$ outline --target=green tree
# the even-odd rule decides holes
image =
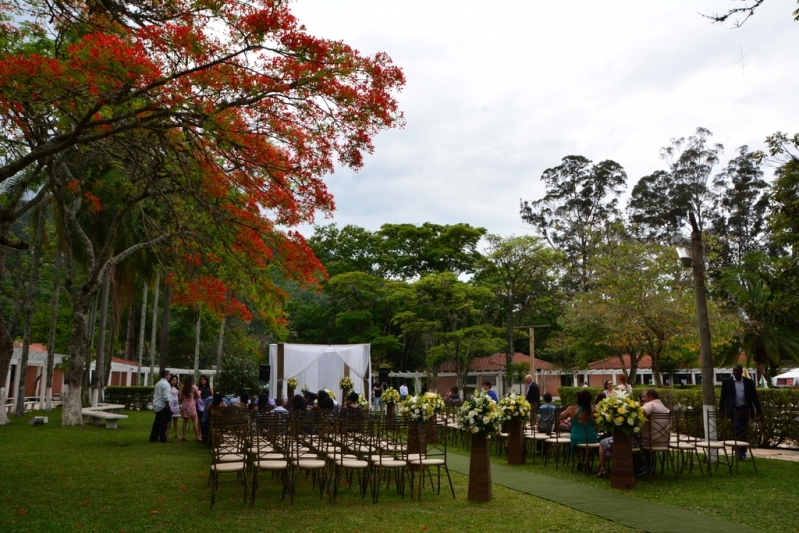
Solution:
[[[413,280],[428,274],[446,272],[461,274],[473,273],[481,256],[477,249],[478,242],[486,232],[485,228],[475,228],[467,224],[442,225],[425,223],[420,226],[409,224],[384,224],[377,233],[386,270],[386,275],[406,280]]]
[[[506,382],[510,384],[513,355],[515,351],[514,342],[514,329],[518,324],[518,317],[525,316],[532,320],[547,315],[558,306],[561,294],[557,287],[557,273],[563,262],[563,255],[546,246],[541,238],[533,236],[512,236],[505,238],[495,235],[488,235],[486,239],[488,243],[483,268],[475,280],[490,287],[501,301],[504,319],[506,346]]]
[[[597,277],[596,284],[593,289],[577,296],[566,309],[562,322],[564,329],[584,345],[594,344],[602,347],[604,351],[621,357],[626,353],[631,356],[630,378],[634,379],[641,356],[651,356],[656,385],[660,385],[660,361],[662,357],[682,358],[698,349],[698,337],[692,288],[686,272],[682,270],[669,247],[631,242],[623,242],[618,244],[605,246],[593,262]],[[709,301],[708,307],[715,346],[722,346],[730,340],[735,326],[734,319],[721,311],[714,301]]]
[[[693,212],[701,229],[708,229],[714,210],[714,196],[709,183],[713,169],[723,148],[722,144],[711,144],[709,140],[712,134],[708,129],[698,127],[694,135],[684,138],[673,138],[670,145],[661,149],[660,157],[668,164],[668,171],[658,171],[641,179],[632,190],[628,206],[628,216],[633,225],[632,231],[639,239],[651,242],[668,243],[670,237],[680,229],[689,212]]]
[[[716,208],[711,223],[711,232],[720,238],[723,263],[741,264],[744,256],[750,253],[766,251],[767,230],[766,219],[769,203],[768,195],[769,187],[757,162],[754,153],[750,152],[747,146],[743,146],[738,149],[738,156],[731,160],[725,169],[714,178],[713,185],[717,192]]]
[[[717,358],[717,364],[730,365],[735,363],[741,353],[746,353],[747,359],[756,363],[759,375],[766,375],[767,371],[780,367],[784,361],[799,362],[799,321],[796,317],[799,309],[799,287],[796,282],[799,269],[794,261],[790,260],[770,258],[761,254],[749,254],[742,266],[726,269],[719,281],[727,295],[727,304],[739,321],[739,330],[727,348]]]
[[[562,159],[561,165],[545,170],[541,178],[546,188],[546,195],[541,199],[533,201],[521,201],[521,219],[527,223],[555,249],[563,253],[568,265],[563,280],[564,288],[572,294],[586,290],[590,284],[592,275],[588,268],[589,260],[605,239],[606,231],[622,218],[618,206],[618,201],[626,186],[626,173],[619,163],[609,160],[595,164],[583,156],[567,156]]]

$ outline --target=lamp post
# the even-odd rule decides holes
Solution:
[[[672,236],[672,242],[684,267],[692,267],[693,272],[698,331],[700,344],[700,358],[702,381],[702,394],[705,436],[706,440],[715,440],[715,426],[710,427],[709,422],[710,415],[715,412],[715,395],[713,374],[714,370],[711,347],[710,325],[708,316],[705,280],[705,269],[702,233],[698,226],[693,212],[689,212],[689,217],[692,228],[690,241],[681,235]],[[690,256],[687,248],[690,244],[691,251]]]

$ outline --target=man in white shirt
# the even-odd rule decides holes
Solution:
[[[160,372],[161,378],[154,388],[153,405],[153,410],[155,414],[155,419],[151,431],[150,442],[168,442],[167,435],[167,428],[172,416],[172,412],[170,407],[171,387],[169,383],[170,373],[167,369]]]
[[[275,406],[273,410],[274,413],[283,414],[289,414],[289,412],[284,406],[284,402],[283,398],[277,398],[273,401],[275,402]]]
[[[407,397],[408,393],[408,388],[405,382],[403,382],[400,386],[399,388],[400,400],[404,400]]]

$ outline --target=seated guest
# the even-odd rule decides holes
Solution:
[[[256,405],[258,412],[263,413],[270,412],[273,408],[266,393],[261,393],[258,398],[254,405]]]
[[[242,394],[247,394],[245,390],[241,390],[238,396],[235,397],[230,400],[229,403],[230,406],[236,406],[241,403],[241,398]]]
[[[284,400],[281,398],[277,398],[274,400],[276,405],[272,411],[275,413],[282,414],[288,414],[289,412],[284,406]],[[300,398],[302,398],[301,395]]]
[[[295,394],[294,398],[292,400],[292,409],[296,412],[306,412],[308,407],[304,396],[299,394]]]
[[[543,396],[544,404],[539,407],[537,419],[538,423],[538,432],[547,434],[551,434],[553,430],[556,416],[556,409],[552,402],[552,395],[546,392]]]
[[[333,400],[325,390],[319,390],[317,394],[317,403],[318,409],[332,410],[335,409],[335,404]]]
[[[345,402],[345,409],[349,409],[360,410],[360,407],[358,403],[359,398],[359,394],[357,392],[353,391],[346,397]]]
[[[239,402],[235,404],[231,400],[231,406],[246,409],[248,409],[250,403],[249,398],[249,394],[245,391],[241,391],[239,398]]]
[[[652,463],[652,456],[654,451],[668,451],[670,438],[670,418],[665,416],[660,416],[650,420],[650,416],[654,414],[661,415],[667,415],[670,411],[661,403],[657,390],[653,389],[647,389],[642,393],[641,400],[642,405],[647,421],[643,425],[641,431],[641,448],[645,451],[644,455],[646,471],[654,470]],[[637,475],[647,473],[639,471]]]
[[[592,396],[589,390],[580,390],[577,394],[577,404],[570,406],[560,414],[560,419],[571,419],[571,446],[572,452],[576,445],[581,444],[599,443],[596,431],[594,407],[592,403]],[[582,470],[583,465],[578,462],[577,469]]]
[[[604,384],[604,390],[600,391],[597,395],[595,399],[595,404],[599,404],[603,400],[613,395],[614,388],[612,380],[606,380]]]

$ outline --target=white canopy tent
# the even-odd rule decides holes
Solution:
[[[286,380],[293,377],[298,380],[297,394],[305,384],[313,393],[325,387],[335,392],[339,402],[344,402],[340,397],[339,380],[348,375],[354,383],[354,391],[366,395],[371,402],[372,382],[370,348],[370,344],[340,345],[272,344],[269,351],[269,362],[271,366],[271,373],[269,385],[272,397],[287,397]]]
[[[776,376],[772,380],[772,384],[777,387],[794,387],[799,386],[799,368],[795,368]]]

